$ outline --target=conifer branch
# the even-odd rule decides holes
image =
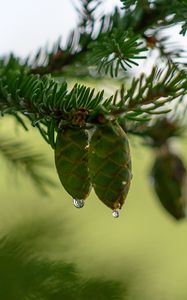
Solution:
[[[19,141],[14,140],[0,135],[0,155],[15,169],[13,170],[18,170],[28,176],[40,192],[47,195],[47,190],[46,186],[55,186],[54,182],[48,176],[44,175],[44,171],[43,168],[49,168],[49,164],[42,153],[41,154],[37,153],[24,143]]]
[[[133,18],[133,15],[138,15],[138,10],[139,12],[140,17],[141,16],[139,20],[142,20],[142,24],[146,25],[148,27],[150,24],[158,26],[163,25],[163,26],[174,25],[177,23],[182,23],[182,28],[180,32],[181,34],[185,35],[187,30],[187,2],[184,0],[161,0],[151,1],[147,0],[143,1],[131,0],[121,0],[121,1],[123,5],[124,9],[131,13]],[[148,18],[148,20],[144,19],[145,15],[146,14]],[[151,21],[149,25],[148,26],[147,21]],[[144,15],[143,19],[141,17]],[[167,17],[169,16],[170,18]],[[144,26],[139,26],[142,27]]]
[[[168,108],[161,110],[160,109],[165,103],[170,102],[177,98],[185,95],[187,90],[187,80],[186,73],[182,71],[178,71],[175,66],[169,66],[165,73],[163,69],[154,68],[149,76],[142,74],[140,78],[133,80],[130,88],[121,90],[121,97],[119,101],[116,101],[116,97],[112,96],[108,98],[104,98],[104,91],[95,93],[95,90],[85,86],[77,84],[69,91],[66,82],[58,83],[49,76],[41,77],[37,75],[32,75],[21,73],[15,70],[11,72],[5,64],[4,70],[2,67],[2,76],[0,80],[0,110],[2,115],[5,114],[13,115],[22,126],[26,127],[24,120],[25,116],[29,119],[33,126],[37,127],[45,140],[54,148],[55,134],[61,124],[68,124],[72,126],[86,126],[87,123],[92,124],[99,122],[99,116],[102,112],[110,118],[117,118],[122,115],[126,118],[133,120],[142,120],[149,119],[149,115],[163,113],[168,111]]]
[[[187,57],[187,53],[185,49],[182,48],[182,46],[175,42],[171,41],[169,36],[162,36],[161,38],[160,34],[162,31],[161,29],[157,29],[153,34],[148,36],[144,34],[144,37],[147,43],[147,46],[151,49],[156,49],[159,51],[159,55],[158,59],[164,60],[168,64],[172,64],[176,66],[177,68],[182,69],[187,66],[185,59]]]
[[[127,26],[125,19],[127,15],[123,16],[117,8],[112,15],[103,15],[95,19],[93,15],[97,7],[95,6],[89,10],[87,5],[95,1],[88,1],[86,0],[84,4],[85,6],[82,12],[78,10],[79,14],[81,14],[80,21],[76,29],[72,31],[67,40],[67,43],[62,48],[60,39],[55,43],[51,51],[40,48],[32,60],[28,59],[31,68],[30,73],[43,75],[50,73],[59,75],[67,72],[69,66],[73,66],[74,71],[82,69],[82,73],[90,75],[89,68],[91,66],[96,66],[100,76],[102,70],[104,74],[110,74],[112,77],[117,76],[119,69],[125,70],[133,65],[138,65],[137,60],[145,58],[146,56],[140,54],[147,50],[140,35],[134,34],[132,32]],[[85,17],[88,14],[90,14],[86,20]]]
[[[157,0],[153,2],[148,1],[122,0],[121,1],[125,9],[122,14],[117,8],[111,15],[100,15],[96,16],[95,12],[100,5],[101,1],[94,2],[93,0],[81,0],[82,8],[76,8],[80,16],[80,21],[76,29],[68,37],[66,45],[62,47],[60,38],[51,50],[40,49],[32,60],[29,59],[31,67],[31,73],[44,75],[50,73],[57,74],[66,74],[69,66],[73,66],[73,74],[77,70],[78,74],[83,74],[90,75],[89,66],[93,65],[97,66],[98,71],[104,70],[104,74],[109,74],[113,76],[117,76],[119,67],[123,70],[137,63],[137,59],[146,58],[138,54],[146,50],[145,46],[141,45],[147,29],[159,29],[174,25],[182,22],[182,29],[181,33],[185,34],[186,29],[187,1],[173,0],[172,1],[166,0],[163,1]],[[171,52],[165,51],[163,44],[159,47],[161,51],[161,55],[169,56]],[[179,52],[176,56],[180,56]]]
[[[113,114],[117,114],[124,112],[124,117],[131,120],[135,120],[140,121],[140,117],[148,119],[149,115],[156,114],[160,114],[168,112],[168,109],[160,110],[161,107],[166,103],[173,101],[174,99],[182,97],[187,94],[187,76],[185,72],[180,71],[179,72],[175,66],[169,66],[167,70],[159,69],[156,67],[154,67],[151,73],[147,78],[145,74],[143,74],[137,79],[133,79],[131,86],[128,90],[121,89],[121,101],[119,102],[117,110],[114,109]]]
[[[103,33],[97,40],[92,42],[89,46],[91,50],[88,55],[87,59],[89,64],[97,66],[98,72],[104,71],[105,74],[109,73],[113,77],[117,77],[120,69],[126,71],[127,67],[132,67],[132,65],[137,65],[139,64],[135,61],[146,57],[139,54],[147,50],[142,44],[144,43],[142,41],[138,41],[139,37],[129,32],[125,32],[120,29],[116,29],[111,32]]]

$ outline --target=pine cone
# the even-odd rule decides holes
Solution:
[[[152,176],[154,180],[154,185],[155,191],[161,203],[164,207],[172,216],[178,220],[185,217],[186,197],[185,193],[186,179],[186,169],[181,159],[177,155],[172,153],[168,151],[168,152],[164,153],[160,152],[155,161],[152,170]]]
[[[67,127],[59,131],[57,135],[56,145],[55,152],[55,162],[58,175],[62,184],[65,189],[73,198],[78,199],[85,199],[89,195],[91,188],[91,182],[89,177],[88,164],[88,136],[85,130],[80,128],[73,128]]]
[[[104,204],[113,209],[121,208],[124,202],[129,190],[132,175],[131,174],[131,161],[128,138],[122,128],[117,124],[108,123],[108,124],[98,126],[93,135],[91,141],[89,151],[89,165],[90,175],[95,192],[99,198]]]

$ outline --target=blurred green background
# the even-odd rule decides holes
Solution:
[[[1,131],[5,136],[12,136],[30,143],[33,147],[47,155],[53,167],[48,171],[57,184],[57,188],[50,189],[49,196],[41,196],[26,177],[17,173],[0,157],[1,172],[0,227],[0,300],[41,299],[142,299],[183,300],[187,299],[187,289],[186,285],[187,271],[187,241],[186,237],[187,227],[186,220],[177,222],[163,210],[154,195],[149,177],[149,172],[153,159],[152,153],[142,145],[140,140],[130,137],[133,166],[133,177],[131,189],[119,218],[114,220],[110,210],[101,203],[93,192],[86,201],[85,208],[78,210],[72,204],[72,198],[62,189],[55,170],[52,150],[41,138],[36,129],[31,129],[28,133],[17,127],[12,119],[7,118],[2,122]],[[182,154],[186,153],[187,146],[184,141],[175,145]]]

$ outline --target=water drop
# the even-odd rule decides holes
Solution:
[[[119,216],[119,212],[117,210],[113,210],[112,214],[114,218],[118,218]]]
[[[77,208],[82,208],[84,205],[84,200],[74,199],[73,200],[73,205]]]
[[[85,150],[88,151],[89,149],[89,144],[85,146]]]

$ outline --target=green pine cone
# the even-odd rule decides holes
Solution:
[[[68,193],[75,199],[84,199],[88,196],[91,189],[91,182],[89,177],[88,164],[88,137],[87,133],[84,129],[78,128],[73,128],[67,127],[59,131],[57,135],[55,153],[55,162],[58,175],[63,186]]]
[[[186,170],[184,165],[181,159],[176,155],[172,153],[169,152],[165,153],[160,153],[156,159],[153,166],[152,171],[152,175],[154,182],[154,188],[157,195],[160,201],[163,206],[172,216],[178,220],[185,217],[186,199],[185,195],[186,177]]]
[[[123,204],[128,193],[132,176],[131,173],[131,161],[129,145],[128,139],[125,133],[120,126],[116,123],[110,123],[98,126],[93,135],[90,143],[89,154],[89,165],[90,175],[95,192],[101,201],[110,208],[114,210],[122,207]]]

